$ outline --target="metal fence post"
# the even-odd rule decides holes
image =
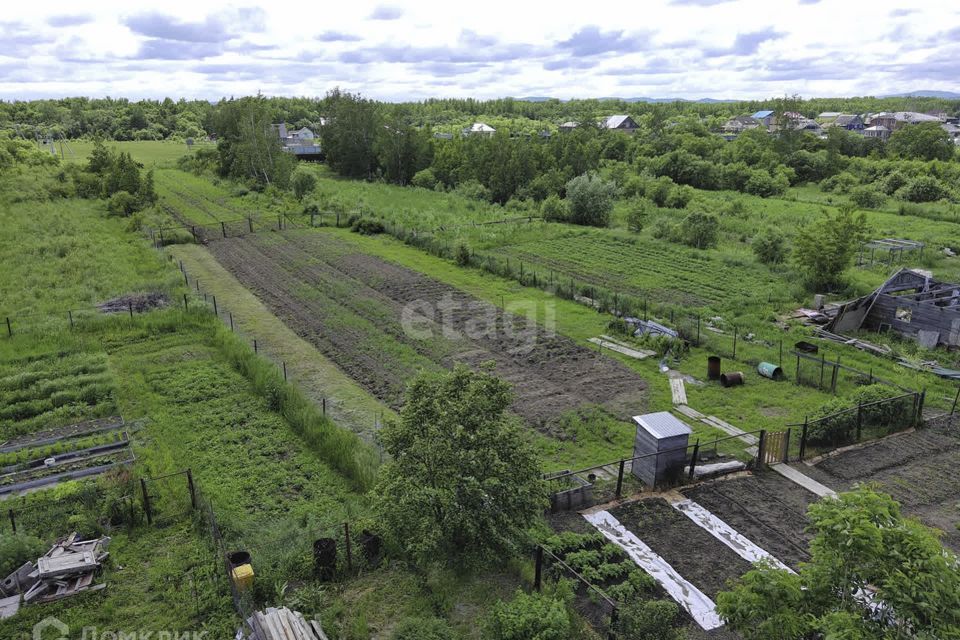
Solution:
[[[234,330],[234,323],[233,319],[232,312],[229,312],[230,328],[232,333]]]
[[[738,327],[734,326],[733,348],[732,359],[736,359],[737,342],[738,334]]]
[[[695,443],[690,463],[689,470],[689,478],[693,479],[698,458],[699,448],[699,438]]]
[[[223,238],[227,238],[225,226],[225,222],[221,221],[221,227]]]
[[[145,479],[141,477],[140,482],[141,486],[144,509],[148,524],[152,524],[152,512],[150,500],[148,493]]]
[[[253,341],[253,345],[255,353],[256,355],[258,352],[258,343],[256,339],[254,337]]]
[[[537,592],[541,592],[542,582],[543,547],[539,544],[536,549],[535,562],[535,575],[534,586]]]
[[[187,310],[188,308],[188,302],[187,295],[185,292],[183,295],[184,309]]]
[[[923,410],[925,402],[925,396],[926,392],[925,388],[921,391],[918,402],[918,407],[916,413],[916,420],[915,425],[918,427],[922,426],[923,422]]]
[[[6,317],[6,324],[8,332],[8,337],[12,337],[12,332],[11,321],[9,317]]]
[[[250,233],[253,233],[253,227],[252,218],[248,216],[247,221],[248,219],[248,228]]]
[[[858,402],[857,414],[856,433],[856,439],[858,443],[861,438],[862,428],[863,414],[862,410],[863,406],[862,400]]]
[[[12,533],[16,534],[17,532],[16,522],[14,510],[12,508],[8,510],[8,515],[11,523]]]
[[[214,294],[212,297],[212,301],[214,312],[216,316],[219,316],[218,312],[218,308],[217,304],[216,297]]]
[[[757,469],[761,470],[764,464],[765,454],[765,442],[766,430],[761,429],[759,434],[759,438],[757,456],[758,460],[757,465]]]
[[[284,362],[283,360],[282,365],[284,380],[286,382],[288,378],[287,373],[287,368],[285,360]]]
[[[133,319],[133,312],[132,301],[128,301],[128,309],[130,318]]]
[[[74,323],[72,314],[72,310],[68,310],[68,317],[71,330],[74,329]]]

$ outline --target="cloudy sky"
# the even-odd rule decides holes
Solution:
[[[7,1],[0,22],[0,100],[81,95],[94,96],[215,98],[261,92],[267,95],[321,95],[335,85],[388,101],[447,96],[487,98],[505,96],[602,97],[761,98],[794,93],[805,96],[878,95],[928,89],[960,92],[960,4],[943,0],[699,0],[643,0],[639,2],[537,2],[489,0],[472,3],[408,0],[391,4],[361,0],[227,4],[213,0],[172,0],[154,4],[107,0],[84,3],[57,0]]]

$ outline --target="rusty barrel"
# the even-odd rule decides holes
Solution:
[[[720,375],[720,381],[723,387],[729,387],[744,385],[744,374],[741,372],[727,372]]]
[[[718,380],[721,376],[721,358],[717,356],[709,356],[707,360],[708,367],[707,368],[707,376],[709,380]]]

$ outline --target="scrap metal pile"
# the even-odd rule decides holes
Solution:
[[[37,563],[27,562],[0,583],[0,594],[7,597],[0,601],[5,615],[11,615],[18,609],[21,596],[23,603],[28,604],[50,602],[85,592],[104,589],[105,583],[94,584],[94,577],[109,554],[106,550],[111,538],[105,537],[84,541],[78,540],[78,535],[75,531],[69,536],[59,539],[46,554],[37,559]]]

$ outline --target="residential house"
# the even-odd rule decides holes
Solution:
[[[826,126],[833,123],[838,117],[842,115],[842,112],[823,112],[818,115],[816,119],[822,126]]]
[[[925,115],[929,115],[938,119],[942,122],[946,122],[948,118],[948,113],[943,110],[934,110],[926,112],[925,111]]]
[[[306,127],[293,131],[288,131],[286,123],[271,124],[271,129],[280,141],[283,151],[296,155],[298,159],[321,159],[323,155],[315,135],[312,130]]]
[[[760,122],[751,116],[745,115],[730,118],[723,126],[723,131],[726,133],[731,133],[735,134],[740,133],[746,130],[755,129],[761,126]]]
[[[941,122],[939,118],[922,113],[905,111],[897,112],[881,112],[873,115],[869,120],[870,126],[883,126],[892,132],[907,125],[925,122]]]
[[[887,140],[891,134],[891,130],[885,126],[881,125],[874,125],[867,127],[863,130],[863,136],[871,138],[877,138],[883,140]]]
[[[558,126],[560,131],[571,131],[579,126],[579,123],[575,121],[567,121]]]
[[[770,110],[761,110],[751,115],[751,117],[759,122],[760,126],[764,127],[770,130],[776,126],[776,116],[774,111]]]
[[[950,123],[943,123],[941,126],[947,133],[954,142],[955,144],[960,145],[960,126]]]
[[[470,127],[463,129],[463,135],[472,135],[491,136],[496,133],[496,129],[482,122],[475,122]]]
[[[832,121],[831,126],[842,128],[849,131],[862,132],[865,128],[865,124],[861,116],[853,114],[840,114]]]
[[[303,140],[314,140],[316,136],[312,130],[306,127],[300,129],[289,133],[288,138],[294,140],[302,141]]]
[[[453,139],[454,135],[452,133],[444,132],[434,132],[434,139],[439,139],[448,140]]]
[[[606,118],[601,122],[601,126],[605,129],[619,131],[627,133],[633,133],[639,128],[638,124],[628,115],[613,115]]]

